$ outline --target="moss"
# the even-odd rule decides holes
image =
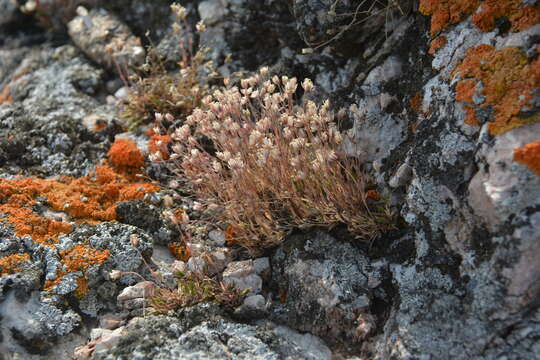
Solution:
[[[30,255],[25,253],[26,254],[14,254],[0,258],[0,277],[13,274],[21,271],[19,266],[21,263],[30,261]]]
[[[527,144],[522,147],[514,149],[514,161],[522,164],[528,167],[538,175],[540,175],[540,140]]]
[[[466,122],[472,124],[478,124],[474,111],[472,98],[476,88],[482,88],[480,94],[484,96],[486,100],[479,106],[484,107],[491,106],[494,110],[494,121],[488,124],[488,130],[493,135],[498,135],[510,130],[527,124],[536,122],[540,120],[537,111],[534,115],[523,116],[522,108],[527,107],[533,96],[534,90],[540,88],[540,59],[529,61],[524,51],[517,47],[506,47],[498,51],[493,46],[483,44],[468,50],[465,59],[456,68],[453,75],[462,77],[456,87],[456,100],[466,104],[467,117]],[[483,86],[477,87],[479,82]]]

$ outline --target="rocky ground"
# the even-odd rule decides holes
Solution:
[[[272,73],[311,78],[317,87],[314,99],[329,98],[336,107],[347,106],[347,135],[343,150],[359,158],[399,216],[397,229],[370,243],[354,241],[342,230],[303,229],[291,234],[282,245],[255,257],[229,244],[224,228],[206,223],[183,249],[182,230],[169,216],[173,208],[194,219],[198,216],[193,201],[172,191],[166,169],[149,161],[147,127],[127,132],[120,108],[128,92],[121,75],[144,63],[147,46],[152,44],[168,63],[181,59],[169,0],[121,0],[0,0],[0,359],[456,359],[540,359],[540,0],[433,1],[227,0],[183,1],[191,27],[202,19],[208,29],[197,39],[222,76],[269,66]],[[151,301],[156,285],[175,285],[174,272],[210,275],[245,292],[240,302],[225,306],[207,302],[155,314],[157,305]]]

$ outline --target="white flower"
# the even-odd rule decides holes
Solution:
[[[109,274],[110,279],[114,281],[119,279],[122,275],[122,272],[118,270],[112,270]]]
[[[312,91],[314,86],[312,81],[308,78],[307,78],[302,82],[302,86],[305,92],[310,92]]]

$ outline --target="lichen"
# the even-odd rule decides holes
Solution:
[[[72,273],[82,273],[82,276],[77,277],[77,288],[75,291],[75,295],[79,298],[81,298],[88,293],[88,287],[86,275],[86,272],[89,267],[93,265],[101,265],[107,260],[110,254],[109,250],[103,250],[103,251],[87,247],[81,244],[79,244],[68,250],[60,251],[60,262],[64,265],[64,269],[57,272],[58,277],[54,280],[45,282],[44,290],[50,291],[63,280],[65,275]]]
[[[456,100],[466,104],[467,117],[466,122],[473,125],[478,123],[474,108],[473,96],[477,90],[485,99],[480,107],[492,107],[494,111],[494,121],[488,124],[488,130],[493,135],[498,135],[515,128],[528,124],[540,121],[538,110],[531,115],[529,109],[525,112],[521,109],[528,109],[536,89],[540,88],[540,59],[536,59],[530,62],[525,52],[518,47],[511,46],[498,50],[489,45],[483,44],[468,50],[465,59],[458,65],[453,73],[454,77],[458,76],[462,79],[456,84]]]
[[[134,171],[135,166],[144,165],[144,157],[133,142],[121,139],[116,141],[109,153],[109,160],[116,168],[106,165],[97,166],[93,174],[84,177],[76,178],[64,176],[54,179],[25,178],[21,179],[0,179],[0,214],[4,215],[0,220],[12,225],[16,236],[30,236],[34,242],[52,246],[58,242],[58,236],[72,231],[72,225],[66,222],[53,220],[39,216],[32,208],[36,203],[36,197],[44,197],[52,210],[66,213],[75,220],[94,224],[100,221],[110,221],[116,219],[116,203],[141,198],[147,193],[158,191],[158,186],[140,182],[134,175],[140,170]]]
[[[0,276],[10,275],[22,271],[19,267],[20,263],[26,262],[30,260],[29,254],[14,254],[0,258]]]
[[[514,161],[515,161],[526,166],[536,173],[536,174],[540,175],[540,140],[527,144],[522,147],[514,149]]]
[[[137,170],[145,166],[144,156],[133,141],[125,139],[119,138],[118,137],[112,145],[107,155],[109,160],[112,165],[120,169],[125,170]]]
[[[171,136],[167,135],[154,135],[150,138],[149,145],[149,150],[152,155],[158,153],[161,157],[162,160],[168,160],[169,158],[168,144],[172,141]]]
[[[480,29],[485,32],[492,31],[496,26],[497,19],[503,18],[507,18],[511,24],[510,31],[515,32],[524,30],[536,24],[540,23],[540,3],[538,2],[534,5],[524,5],[522,0],[486,0],[481,2],[479,7],[472,17],[472,22]]]
[[[465,18],[476,10],[480,1],[476,0],[421,0],[420,2],[419,9],[422,14],[431,16],[431,28],[430,32],[433,37],[448,26],[460,22]]]
[[[183,242],[172,242],[168,244],[168,248],[171,254],[178,260],[184,261],[188,261],[191,255],[188,246],[187,248]]]
[[[434,55],[437,51],[438,50],[445,45],[446,45],[447,41],[447,40],[446,36],[442,35],[441,35],[437,37],[432,41],[429,49],[428,52],[430,55]]]
[[[421,0],[419,8],[420,12],[425,15],[431,16],[431,26],[430,33],[432,37],[436,36],[439,32],[445,29],[449,26],[463,21],[466,17],[472,14],[472,22],[481,30],[485,32],[492,31],[497,24],[497,19],[506,18],[510,23],[510,31],[515,32],[524,30],[536,24],[540,23],[540,2],[533,5],[524,5],[522,0]]]

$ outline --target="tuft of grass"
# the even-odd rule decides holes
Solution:
[[[208,49],[200,49],[194,51],[193,37],[188,35],[186,39],[180,40],[179,45],[183,59],[178,63],[179,71],[169,72],[164,64],[151,48],[146,63],[141,67],[142,73],[130,77],[131,85],[127,100],[121,115],[130,130],[134,129],[143,124],[152,122],[156,113],[168,113],[177,118],[183,118],[190,114],[193,110],[201,105],[201,101],[208,93],[208,85],[202,80],[211,78],[214,74],[212,62],[204,60]],[[174,3],[171,8],[176,15],[177,20],[173,25],[174,32],[180,37],[187,32],[186,9]],[[206,28],[200,22],[197,26],[197,31],[202,32]]]
[[[233,309],[241,305],[244,296],[247,292],[238,290],[231,285],[227,285],[223,283],[203,275],[192,273],[185,274],[183,273],[178,273],[178,286],[174,289],[169,289],[165,287],[160,287],[156,289],[154,295],[150,300],[150,305],[158,313],[165,313],[169,311],[191,306],[204,302],[209,302],[214,301],[227,308]]]
[[[342,135],[335,124],[336,117],[327,100],[320,106],[309,100],[298,104],[294,98],[297,88],[297,78],[278,77],[268,78],[268,69],[264,68],[256,75],[240,81],[241,87],[234,86],[216,91],[202,101],[204,109],[197,108],[187,119],[185,124],[172,134],[172,153],[169,159],[172,171],[181,179],[186,179],[186,184],[208,207],[221,209],[215,219],[226,223],[233,242],[257,252],[280,243],[286,234],[296,227],[319,226],[330,228],[339,224],[346,224],[349,231],[358,238],[371,240],[392,227],[393,217],[382,198],[368,195],[368,182],[357,160],[342,155],[339,151]],[[301,83],[305,93],[313,90],[313,83],[308,78]],[[152,158],[159,159],[159,153]]]

